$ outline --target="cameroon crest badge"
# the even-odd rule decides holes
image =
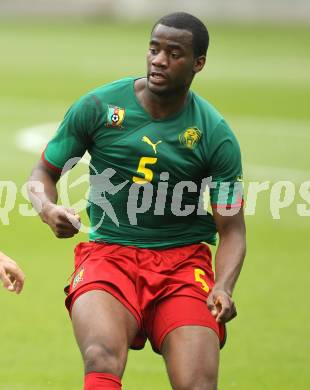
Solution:
[[[79,272],[78,272],[74,278],[72,288],[73,286],[73,290],[76,287],[79,282],[83,281],[84,269],[85,268],[81,268]]]
[[[125,117],[125,109],[120,107],[112,106],[109,105],[108,107],[107,118],[106,126],[109,127],[121,127]]]
[[[188,128],[179,135],[179,139],[180,143],[184,145],[188,148],[191,149],[195,149],[195,148],[198,144],[199,143],[202,136],[202,134],[200,130],[196,127],[192,127]]]

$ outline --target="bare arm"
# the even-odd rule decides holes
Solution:
[[[58,197],[56,185],[60,177],[60,173],[50,168],[41,160],[37,164],[33,169],[28,184],[28,193],[31,201],[33,205],[37,212],[41,213],[42,209],[49,204],[56,204]],[[44,192],[38,191],[36,187],[32,182],[39,182],[43,184],[44,188]]]
[[[72,237],[78,232],[80,219],[72,209],[57,205],[58,194],[56,184],[59,179],[61,174],[46,165],[43,161],[40,161],[34,168],[28,183],[28,191],[29,197],[34,207],[39,214],[43,222],[48,224],[54,233],[58,238],[67,238]]]
[[[18,294],[22,291],[25,277],[23,272],[18,266],[15,261],[14,261],[0,251],[0,280],[2,281],[3,285],[8,291],[15,292]]]
[[[232,299],[232,294],[241,270],[246,251],[245,227],[243,209],[242,207],[239,212],[233,216],[223,216],[214,208],[213,214],[219,235],[219,245],[216,253],[215,262],[215,285],[210,294],[207,301],[209,309],[219,323],[224,323],[234,318],[237,314],[235,305]]]

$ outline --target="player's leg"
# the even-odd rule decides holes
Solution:
[[[175,329],[168,333],[163,342],[161,352],[165,360],[170,381],[174,390],[217,390],[217,383],[219,360],[219,340],[217,335],[212,329],[201,326],[183,326]]]
[[[70,285],[65,290],[67,294],[66,306],[71,316],[77,341],[83,357],[85,368],[85,390],[120,389],[120,380],[125,367],[129,344],[137,348],[143,347],[146,338],[141,336],[132,342],[137,332],[141,327],[141,315],[135,285],[137,270],[134,249],[113,244],[90,242],[79,244],[75,250],[75,271],[72,277]]]
[[[197,244],[187,246],[167,249],[156,253],[161,259],[159,268],[159,262],[150,262],[150,266],[146,269],[144,277],[148,282],[143,292],[144,297],[152,296],[154,301],[143,303],[143,316],[146,331],[154,350],[163,354],[172,386],[176,390],[216,390],[219,361],[219,346],[224,340],[224,333],[211,314],[206,303],[209,291],[211,291],[214,284],[214,278],[211,261],[211,253],[207,245]]]
[[[224,342],[224,334],[207,307],[205,300],[185,295],[191,291],[185,288],[181,291],[184,295],[177,296],[169,296],[158,302],[153,309],[153,313],[149,316],[145,316],[147,331],[154,350],[162,354],[164,358],[171,383],[174,390],[214,390],[217,388],[217,383],[219,360],[220,340]]]
[[[83,358],[85,369],[85,389],[97,390],[102,389],[120,389],[120,379],[122,376],[125,368],[129,346],[132,342],[138,330],[138,326],[137,321],[127,308],[109,293],[104,291],[94,290],[96,291],[89,291],[79,296],[74,303],[71,312],[72,320],[75,336]]]

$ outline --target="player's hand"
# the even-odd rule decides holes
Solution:
[[[7,256],[0,252],[0,279],[3,283],[3,287],[12,292],[16,292],[18,295],[22,291],[24,284],[25,276],[21,269],[18,266],[15,261],[14,261]]]
[[[54,233],[57,238],[68,238],[72,237],[79,232],[80,226],[80,215],[76,214],[74,210],[66,207],[53,204],[49,204],[44,206],[41,213],[41,217],[44,222],[48,224]]]
[[[215,318],[217,323],[223,324],[231,320],[238,315],[237,313],[235,305],[230,295],[226,291],[219,289],[215,287],[211,292],[207,300],[207,305],[212,314]]]

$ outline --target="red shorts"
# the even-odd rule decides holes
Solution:
[[[136,319],[139,327],[139,333],[131,346],[134,349],[142,349],[148,337],[155,352],[160,352],[162,343],[166,335],[175,328],[188,325],[204,326],[213,329],[219,337],[221,346],[225,343],[225,327],[217,324],[206,304],[207,297],[214,284],[214,275],[212,269],[210,248],[204,244],[196,244],[175,248],[157,250],[140,248],[115,244],[91,242],[77,244],[75,251],[75,271],[70,284],[65,290],[68,294],[66,301],[66,306],[70,313],[75,300],[82,294],[91,290],[103,290],[108,292],[121,302],[133,315]]]

